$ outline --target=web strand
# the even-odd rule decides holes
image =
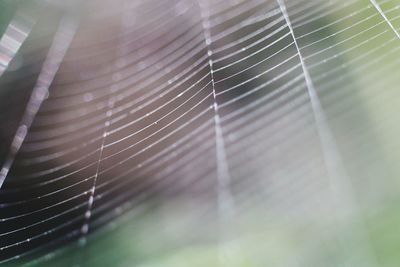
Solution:
[[[70,18],[64,18],[61,22],[58,30],[54,38],[53,43],[50,48],[42,69],[39,75],[37,83],[33,89],[20,125],[12,141],[9,153],[0,172],[0,189],[3,184],[6,177],[20,148],[35,117],[43,101],[45,100],[49,93],[49,88],[53,80],[73,38],[77,26],[76,22]]]

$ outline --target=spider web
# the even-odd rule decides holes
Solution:
[[[89,234],[122,214],[140,207],[148,211],[163,203],[188,202],[194,206],[187,211],[211,226],[215,220],[220,263],[229,265],[231,254],[247,255],[239,242],[229,242],[239,233],[229,227],[235,222],[259,213],[260,224],[305,220],[314,223],[315,229],[308,229],[308,247],[313,241],[322,244],[334,242],[334,250],[342,253],[332,265],[348,263],[357,266],[380,266],[364,219],[366,208],[378,206],[396,193],[395,180],[399,128],[397,124],[398,98],[400,42],[400,15],[397,1],[284,1],[121,1],[82,2],[69,7],[39,3],[43,11],[26,15],[27,11],[19,6],[0,40],[2,105],[3,162],[0,177],[0,262],[9,264],[38,252],[43,255],[72,240],[79,240],[79,246],[87,246]],[[345,238],[326,234],[351,222],[352,232]],[[293,266],[308,266],[299,252],[290,259]],[[353,247],[357,247],[357,254],[345,255]]]

